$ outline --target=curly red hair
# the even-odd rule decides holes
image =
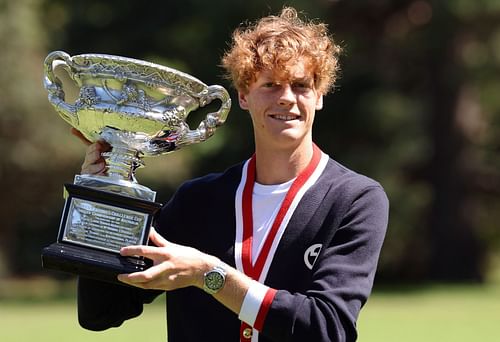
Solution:
[[[315,87],[320,93],[325,94],[332,89],[339,72],[339,56],[341,49],[329,34],[325,24],[301,20],[295,8],[285,7],[278,16],[267,16],[254,23],[247,26],[238,28],[234,31],[230,48],[224,55],[222,59],[222,66],[238,91],[247,92],[249,85],[254,81],[258,72],[262,70],[270,70],[286,73],[287,66],[293,63],[299,58],[304,58],[311,69],[313,74]]]

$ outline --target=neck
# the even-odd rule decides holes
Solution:
[[[313,155],[313,145],[312,141],[308,141],[300,146],[289,149],[272,149],[268,147],[259,148],[258,144],[256,147],[256,181],[261,184],[269,185],[276,184],[280,184],[288,181],[298,176],[308,165]]]

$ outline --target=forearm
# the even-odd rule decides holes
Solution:
[[[249,287],[253,284],[253,280],[244,274],[233,268],[226,265],[223,266],[226,271],[226,279],[224,287],[218,292],[212,295],[214,298],[233,312],[238,315],[240,312],[242,304]],[[217,258],[213,257],[209,257],[205,267],[204,268],[197,277],[199,282],[195,285],[201,289],[203,288],[203,278],[204,274],[220,264]]]
[[[226,271],[226,282],[224,287],[218,292],[212,295],[216,300],[236,314],[241,321],[258,330],[262,330],[264,321],[269,310],[277,290],[271,288],[252,279],[243,273],[233,268],[223,264],[222,266]],[[221,266],[221,264],[216,257],[213,262],[208,264],[207,270],[213,269],[216,265]],[[202,282],[198,287],[203,286]]]

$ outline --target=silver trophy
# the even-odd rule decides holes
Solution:
[[[101,54],[86,54],[71,56],[61,51],[54,51],[46,57],[44,65],[44,85],[48,93],[48,99],[62,118],[92,142],[103,139],[112,147],[110,152],[103,153],[107,168],[107,176],[89,175],[76,175],[73,184],[65,184],[65,205],[61,221],[57,242],[42,250],[42,263],[44,267],[115,282],[116,274],[145,270],[149,265],[147,260],[133,257],[125,258],[119,255],[120,248],[127,245],[146,244],[153,217],[161,205],[155,202],[155,192],[137,182],[135,175],[136,168],[145,166],[141,158],[169,153],[188,145],[204,141],[214,134],[215,130],[225,122],[231,105],[229,94],[223,87],[216,85],[208,86],[194,77],[171,68],[135,59]],[[186,122],[188,115],[195,110],[208,104],[215,100],[220,100],[221,104],[219,111],[207,114],[196,129],[192,130]],[[66,102],[63,84],[54,72],[56,68],[62,68],[79,89],[79,96],[73,104]]]

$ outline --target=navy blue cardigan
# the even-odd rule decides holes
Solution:
[[[263,330],[259,333],[259,341],[356,341],[356,322],[360,310],[370,294],[388,219],[388,200],[381,186],[376,182],[350,170],[330,159],[318,181],[304,194],[281,239],[265,281],[266,285],[278,290],[264,322]],[[156,230],[172,242],[193,247],[219,258],[234,268],[235,216],[235,193],[241,178],[242,163],[220,174],[212,174],[184,183],[173,197],[162,209],[155,223]],[[238,341],[240,322],[236,315],[201,290],[192,287],[167,292],[168,342],[207,341]],[[80,278],[78,289],[78,311],[80,325],[91,330],[101,330],[121,325],[125,320],[137,316],[142,312],[143,304],[151,302],[161,291],[149,291]],[[309,247],[321,243],[322,249],[311,270],[304,262],[304,254]]]

